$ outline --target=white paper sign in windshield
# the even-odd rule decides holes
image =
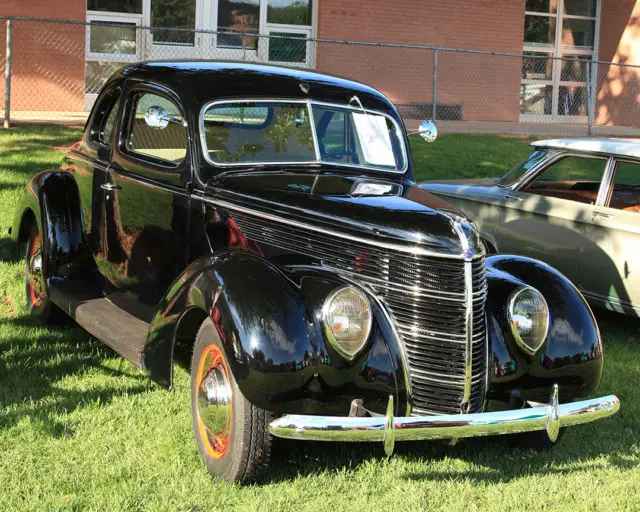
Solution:
[[[395,167],[396,163],[392,147],[386,119],[382,116],[368,114],[352,113],[360,143],[367,163],[374,165]]]

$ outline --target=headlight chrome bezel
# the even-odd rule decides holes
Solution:
[[[323,329],[328,340],[332,348],[342,357],[350,361],[355,359],[367,345],[371,333],[373,322],[373,314],[371,302],[364,292],[352,285],[344,285],[333,290],[327,297],[324,302],[322,309],[322,319]],[[355,351],[351,352],[344,347],[337,338],[331,326],[330,316],[331,314],[331,305],[338,295],[346,291],[350,291],[358,294],[363,302],[367,304],[369,313],[365,333],[362,341]]]
[[[533,287],[525,285],[519,287],[511,293],[508,303],[507,309],[509,324],[515,340],[523,351],[530,355],[534,355],[545,345],[550,327],[550,313],[548,304],[544,296],[540,291]],[[545,318],[546,324],[543,335],[539,344],[535,347],[530,346],[527,342],[524,341],[519,332],[514,320],[514,308],[519,297],[524,292],[535,293],[541,301],[546,312]]]

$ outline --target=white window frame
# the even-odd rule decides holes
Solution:
[[[140,30],[138,29],[142,24],[143,14],[107,13],[100,11],[87,11],[86,41],[86,61],[93,61],[133,62],[141,60],[141,52],[142,44]],[[91,52],[90,49],[90,38],[91,22],[121,23],[136,24],[136,52],[132,54]]]
[[[532,11],[525,11],[525,16],[530,15],[553,18],[556,20],[554,44],[529,43],[523,42],[523,52],[528,52],[548,55],[555,58],[569,56],[586,56],[591,57],[591,84],[595,83],[597,75],[597,59],[599,44],[602,0],[597,0],[596,6],[595,17],[564,14],[564,0],[558,0],[557,13],[544,13]],[[547,122],[551,121],[565,123],[574,123],[585,124],[588,119],[587,115],[577,116],[563,115],[559,114],[559,91],[561,87],[585,87],[588,95],[587,100],[588,111],[593,112],[595,105],[595,90],[589,90],[589,85],[587,81],[561,81],[561,68],[563,60],[553,60],[552,73],[551,79],[521,79],[521,85],[552,86],[552,97],[551,114],[544,114],[520,113],[520,122]],[[564,22],[568,19],[595,21],[593,48],[562,45],[562,31]]]

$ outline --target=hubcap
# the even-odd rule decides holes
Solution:
[[[231,434],[232,406],[232,395],[229,380],[229,372],[221,350],[216,345],[210,345],[205,348],[199,362],[197,380],[198,384],[197,395],[197,408],[199,429],[206,448],[210,456],[217,459],[224,457],[228,448]]]
[[[44,282],[42,274],[42,254],[40,240],[40,235],[36,234],[33,239],[28,258],[27,259],[27,276],[29,293],[32,304],[36,307],[38,307],[42,304],[44,296]]]

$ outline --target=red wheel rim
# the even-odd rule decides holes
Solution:
[[[37,308],[41,306],[43,302],[43,297],[35,288],[33,284],[33,277],[35,272],[33,266],[33,261],[40,248],[40,235],[39,233],[34,236],[29,253],[27,265],[28,265],[28,284],[30,300],[35,308]]]
[[[198,429],[207,454],[214,459],[222,459],[226,454],[230,444],[232,428],[232,405],[229,372],[228,367],[221,349],[216,345],[209,345],[204,349],[200,358],[196,377],[198,397],[197,418]],[[211,421],[205,422],[203,407],[214,407],[217,418],[213,425]],[[201,402],[203,395],[209,393],[210,398],[205,406]]]

